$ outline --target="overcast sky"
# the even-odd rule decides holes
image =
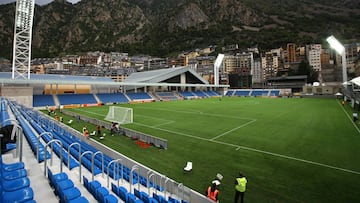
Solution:
[[[52,1],[54,0],[35,0],[36,4],[41,5],[47,4]],[[6,4],[11,2],[15,2],[17,0],[0,0],[0,4]],[[69,2],[75,3],[81,0],[66,0]]]

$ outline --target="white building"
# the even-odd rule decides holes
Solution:
[[[308,61],[310,66],[312,66],[315,71],[321,71],[321,53],[322,47],[321,49],[321,44],[311,44],[306,46],[306,52]]]

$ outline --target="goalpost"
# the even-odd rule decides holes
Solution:
[[[105,118],[105,120],[121,124],[133,123],[133,110],[132,108],[128,108],[115,106],[110,106],[109,109],[108,113]]]

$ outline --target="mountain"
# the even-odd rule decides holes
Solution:
[[[48,57],[94,50],[109,51],[150,54],[156,56],[165,56],[169,54],[204,46],[213,45],[239,44],[243,48],[256,46],[262,49],[276,48],[285,45],[290,42],[301,44],[312,43],[325,43],[324,39],[332,34],[344,43],[360,42],[360,0],[266,0],[139,0],[83,0],[74,5],[63,0],[56,0],[51,3],[43,6],[36,5],[35,10],[33,34],[33,57]],[[0,6],[0,57],[10,58],[12,49],[15,3]]]

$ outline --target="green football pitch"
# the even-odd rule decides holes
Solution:
[[[234,190],[234,179],[240,171],[244,173],[248,181],[245,197],[246,202],[360,202],[360,131],[358,125],[352,122],[352,111],[348,105],[342,106],[337,99],[293,98],[289,99],[281,98],[252,98],[224,97],[207,99],[120,105],[120,106],[133,108],[134,116],[134,122],[123,126],[131,129],[168,140],[168,150],[152,147],[144,149],[135,144],[132,140],[124,136],[108,136],[103,140],[99,141],[127,156],[203,194],[217,173],[224,175],[220,189],[219,202],[233,202]],[[108,106],[71,109],[72,111],[102,120],[108,112]],[[189,173],[184,173],[183,169],[187,161],[193,161],[193,171]],[[83,122],[72,126],[80,130]],[[95,130],[95,126],[89,125],[90,131]]]

